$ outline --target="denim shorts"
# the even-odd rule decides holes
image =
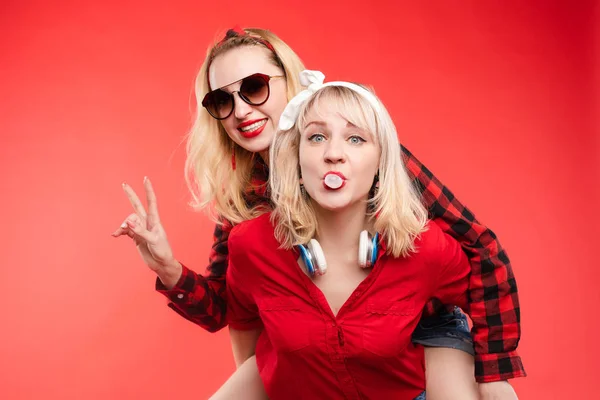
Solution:
[[[426,400],[426,392],[424,391],[416,397],[415,396],[414,400]]]
[[[440,347],[451,348],[461,350],[469,354],[474,355],[473,341],[471,335],[466,315],[458,307],[454,307],[453,312],[443,311],[439,314],[421,319],[412,336],[412,342],[416,344],[420,344],[426,347]]]

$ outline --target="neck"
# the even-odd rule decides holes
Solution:
[[[262,159],[264,163],[268,166],[269,164],[269,148],[267,148],[267,149],[257,153],[259,154],[259,155]]]
[[[323,209],[315,204],[315,210],[319,228],[316,237],[327,256],[330,255],[345,255],[352,261],[357,261],[358,253],[359,237],[361,231],[370,228],[367,216],[367,203],[360,202],[343,210],[332,211]]]

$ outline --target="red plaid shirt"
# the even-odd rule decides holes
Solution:
[[[520,336],[520,312],[517,287],[509,258],[492,231],[477,221],[472,213],[422,164],[406,148],[402,147],[403,156],[409,175],[421,193],[424,204],[429,210],[430,216],[443,230],[458,241],[469,258],[471,267],[469,291],[469,313],[473,322],[472,334],[475,348],[475,374],[478,382],[490,382],[526,376],[521,360],[516,351]],[[211,332],[217,331],[226,326],[226,284],[225,279],[228,262],[228,237],[233,225],[224,220],[222,225],[217,225],[214,234],[215,239],[209,259],[206,277],[198,274],[184,266],[181,278],[173,289],[169,290],[157,279],[155,289],[169,298],[169,306],[183,317]],[[252,174],[254,187],[247,195],[246,199],[249,204],[270,203],[267,192],[268,167],[258,158]],[[427,305],[426,315],[433,313],[443,306],[434,300]]]

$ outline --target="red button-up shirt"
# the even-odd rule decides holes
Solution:
[[[431,218],[446,233],[450,235],[460,243],[470,260],[471,270],[469,292],[471,317],[473,321],[472,335],[475,349],[475,375],[478,382],[490,382],[526,376],[522,361],[516,350],[520,339],[520,308],[517,285],[509,258],[493,231],[477,220],[472,212],[423,164],[406,147],[400,146],[407,172],[421,194],[424,205],[428,208]],[[181,277],[175,287],[169,290],[157,279],[156,289],[170,299],[168,305],[183,317],[211,332],[217,331],[226,325],[226,274],[229,250],[228,240],[232,225],[224,219],[215,229],[215,238],[210,255],[206,277],[184,266]],[[245,197],[249,205],[269,204],[269,195],[267,191],[268,168],[258,156],[251,177],[251,185]],[[434,312],[440,304],[436,299],[428,304],[428,313]]]
[[[469,262],[459,244],[432,223],[416,242],[418,252],[406,258],[396,258],[386,255],[384,242],[373,270],[357,287],[335,317],[322,292],[302,270],[297,261],[298,253],[293,250],[283,250],[275,238],[269,213],[234,227],[230,235],[230,261],[227,273],[228,320],[231,327],[242,330],[263,328],[256,347],[257,364],[267,393],[271,399],[413,399],[425,389],[423,348],[411,344],[411,336],[421,316],[424,306],[434,297],[445,303],[467,308]]]

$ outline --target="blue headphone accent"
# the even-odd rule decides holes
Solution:
[[[378,253],[379,234],[378,231],[372,239],[371,243],[372,247],[370,263],[372,267],[375,263],[377,259]]]
[[[301,256],[306,267],[309,275],[312,276],[315,274],[315,269],[313,265],[312,258],[312,257],[309,250],[306,246],[302,245],[299,245],[298,247],[300,251]]]

